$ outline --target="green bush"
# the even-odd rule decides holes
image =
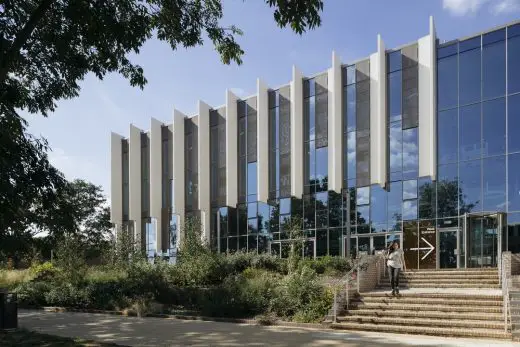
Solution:
[[[87,285],[80,286],[70,283],[55,283],[45,295],[46,304],[50,306],[68,307],[81,308],[93,308],[91,287]]]
[[[331,304],[331,299],[325,288],[318,280],[316,272],[308,266],[303,267],[285,278],[279,287],[277,287],[270,303],[271,309],[277,316],[289,319],[293,319],[304,322],[314,322],[324,317]]]
[[[45,262],[45,263],[34,265],[31,266],[29,270],[35,281],[47,281],[51,280],[55,278],[59,271],[51,262]]]
[[[300,269],[305,266],[309,267],[314,270],[318,274],[336,275],[337,276],[348,273],[352,267],[352,261],[346,258],[340,257],[336,257],[326,256],[316,259],[306,259],[301,261],[299,265]]]
[[[19,304],[22,306],[44,306],[47,304],[45,294],[49,292],[53,286],[51,283],[43,282],[25,282],[17,286],[14,291],[17,293]]]

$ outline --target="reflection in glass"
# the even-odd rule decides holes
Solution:
[[[405,200],[407,201],[403,201],[403,220],[412,220],[417,219],[417,200]]]
[[[316,178],[317,182],[315,182],[323,185],[326,181],[328,176],[328,147],[323,147],[316,149]]]
[[[520,136],[515,133],[515,129],[520,129],[520,94],[515,95],[508,97],[508,116],[507,120],[508,124],[508,153],[520,151]]]
[[[366,205],[370,203],[370,187],[361,187],[357,189],[357,194],[356,198],[357,202],[357,205]]]
[[[348,179],[355,179],[356,177],[356,132],[349,132],[347,136],[347,142],[346,146],[347,150],[347,175]]]
[[[459,101],[460,105],[464,105],[480,101],[481,95],[481,52],[479,48],[459,54]]]
[[[480,104],[477,104],[460,108],[459,151],[460,149],[459,158],[462,161],[480,158],[481,150],[481,119]]]
[[[372,215],[371,217],[372,223],[378,224],[382,224],[386,225],[388,219],[387,216],[387,193],[381,186],[377,185],[372,185],[370,188],[370,204],[372,208]]]
[[[397,71],[388,75],[388,93],[389,101],[388,99],[389,109],[389,121],[393,122],[401,120],[402,114],[402,76],[401,71]]]
[[[439,110],[449,109],[457,106],[458,102],[458,80],[457,76],[458,74],[457,63],[458,55],[454,55],[449,57],[438,60],[438,85],[437,89],[438,95],[438,106]]]
[[[341,254],[341,250],[340,250],[342,238],[341,233],[341,229],[339,228],[335,228],[337,229],[329,229],[329,241],[328,239],[329,255],[332,256],[340,256]]]
[[[444,164],[458,161],[457,160],[458,154],[458,109],[446,110],[448,111],[439,112],[438,119],[438,142],[438,156],[439,164]]]
[[[356,85],[354,84],[346,87],[345,106],[346,117],[344,118],[345,122],[345,128],[346,132],[348,132],[356,130]]]
[[[390,136],[390,172],[402,172],[402,153],[403,149],[402,142],[402,131],[401,124],[402,123],[399,122],[391,124],[389,138]]]
[[[512,154],[508,156],[508,211],[520,211],[520,154]]]
[[[473,161],[467,162],[459,166],[459,184],[461,197],[467,204],[467,212],[476,212],[482,210],[481,183],[481,160],[475,160]]]
[[[483,103],[483,142],[482,144],[483,156],[489,156],[505,154],[506,146],[506,111],[505,98],[500,98]]]
[[[370,222],[370,206],[366,205],[362,206],[358,206],[357,211],[357,225],[369,224]]]
[[[402,156],[403,164],[403,171],[418,171],[418,146],[418,128],[412,128],[410,129],[403,130],[403,158]]]
[[[465,201],[464,197],[460,194],[458,182],[458,173],[457,164],[451,164],[447,165],[439,165],[438,169],[437,192],[437,218],[456,216],[458,215],[459,205],[459,198],[463,201]],[[461,214],[464,214],[463,210],[463,206],[461,206]]]
[[[520,213],[510,213],[507,215],[508,231],[508,251],[515,253],[520,253]]]
[[[402,220],[402,193],[403,195],[402,188],[402,182],[393,182],[389,185],[388,198],[388,217],[389,227],[391,227],[398,222]]]
[[[388,54],[388,71],[390,72],[394,71],[399,70],[402,68],[402,57],[400,49],[399,51],[395,51]]]
[[[417,180],[410,180],[406,181],[403,181],[403,200],[416,199],[417,197]]]
[[[508,93],[510,94],[520,92],[520,36],[519,36],[508,39],[508,44],[507,48],[508,54]]]
[[[254,195],[255,197],[253,201],[256,201],[257,187],[257,162],[247,163],[247,193],[249,196]]]
[[[483,99],[489,99],[505,95],[506,79],[506,60],[505,41],[502,41],[484,46],[482,52],[483,68]]]
[[[418,186],[418,195],[419,203],[418,201],[419,217],[420,219],[435,218],[436,206],[436,183],[432,182],[431,178],[427,177],[423,177],[419,179]]]
[[[483,160],[483,211],[506,211],[505,201],[506,203],[506,165],[505,156],[499,156],[501,157],[487,158]]]

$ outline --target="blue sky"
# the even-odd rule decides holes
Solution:
[[[287,29],[279,29],[274,22],[271,9],[260,0],[223,0],[225,16],[222,23],[226,25],[235,24],[245,32],[238,40],[245,52],[242,65],[223,65],[210,43],[203,46],[186,50],[182,48],[174,52],[164,43],[154,40],[148,41],[139,54],[131,60],[143,66],[148,82],[144,90],[131,87],[127,81],[117,75],[111,75],[101,81],[90,75],[81,83],[81,97],[59,102],[55,113],[46,118],[39,115],[27,115],[30,125],[29,132],[47,138],[53,150],[49,155],[52,163],[65,174],[68,179],[83,178],[103,187],[106,195],[110,195],[110,131],[128,136],[130,122],[144,130],[148,130],[151,116],[170,124],[174,107],[189,115],[195,114],[198,99],[203,100],[213,107],[225,104],[225,89],[230,88],[239,96],[249,96],[256,92],[256,79],[260,78],[271,87],[276,87],[291,81],[291,68],[293,64],[308,75],[323,71],[330,67],[332,49],[337,52],[344,63],[368,56],[376,50],[376,35],[380,33],[388,49],[413,41],[428,34],[428,17],[433,14],[440,40],[449,40],[479,32],[520,18],[520,0],[326,0],[320,28],[300,36]]]

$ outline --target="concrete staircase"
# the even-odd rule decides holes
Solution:
[[[410,271],[402,274],[400,280],[401,295],[392,297],[389,280],[384,279],[375,291],[361,294],[351,300],[348,307],[344,307],[338,315],[336,322],[331,324],[332,328],[341,329],[443,336],[484,338],[511,339],[511,333],[504,330],[503,301],[499,285],[497,269],[472,269],[464,270]],[[520,304],[518,308],[520,316]]]
[[[514,341],[520,341],[520,286],[516,285],[510,291],[510,296],[511,324],[512,336]]]

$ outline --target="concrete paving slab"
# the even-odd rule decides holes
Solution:
[[[200,321],[187,321],[171,319],[125,317],[100,314],[76,313],[65,312],[61,313],[27,310],[20,310],[19,317],[20,326],[29,330],[66,337],[77,337],[104,342],[111,342],[128,346],[293,346],[334,346],[357,347],[365,346],[378,347],[417,346],[462,347],[495,347],[516,346],[520,347],[520,343],[504,341],[447,338],[362,332],[338,332],[334,330],[284,327],[265,327],[253,325]]]

